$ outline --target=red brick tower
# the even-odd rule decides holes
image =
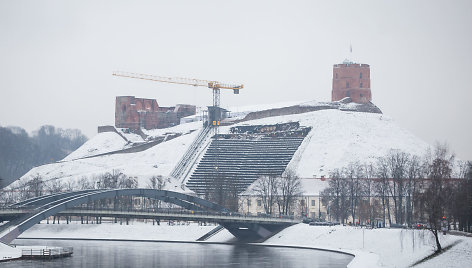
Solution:
[[[354,63],[346,59],[342,64],[335,64],[333,67],[333,78],[332,97],[332,101],[338,101],[346,97],[350,97],[354,103],[366,103],[372,100],[370,85],[370,68],[368,64],[364,64]]]

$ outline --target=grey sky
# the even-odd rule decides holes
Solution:
[[[94,1],[0,1],[0,125],[18,125],[30,131],[48,123],[62,128],[79,128],[92,138],[98,125],[114,124],[114,101],[116,95],[130,95],[157,99],[160,105],[169,106],[179,103],[211,104],[211,90],[114,77],[110,74],[115,70],[243,83],[245,87],[240,95],[222,94],[222,106],[239,106],[297,100],[330,101],[332,65],[343,61],[349,54],[349,43],[353,44],[353,61],[371,64],[371,82],[373,102],[402,126],[428,142],[447,141],[460,158],[472,160],[471,121],[472,84],[470,80],[472,68],[472,1],[371,1]]]

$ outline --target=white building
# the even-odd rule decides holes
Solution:
[[[320,194],[324,189],[328,187],[328,180],[321,178],[302,178],[301,181],[302,194],[296,198],[291,214],[296,217],[309,217],[314,219],[320,218],[328,221],[327,209],[323,204],[321,200]],[[250,185],[246,191],[242,192],[239,196],[239,212],[252,215],[262,214],[266,214],[261,196],[259,196],[254,190],[255,185],[257,185],[257,181],[256,181]],[[277,216],[279,215],[279,210],[276,201],[273,205],[273,214]]]

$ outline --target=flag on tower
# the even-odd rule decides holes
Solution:
[[[352,54],[352,44],[350,44],[350,51]]]

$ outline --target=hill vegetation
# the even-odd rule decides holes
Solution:
[[[33,167],[57,161],[62,159],[82,145],[88,138],[77,129],[66,129],[56,128],[50,125],[44,125],[30,135],[23,129],[19,127],[0,127],[0,178],[2,178],[1,185],[4,186],[28,172]]]

